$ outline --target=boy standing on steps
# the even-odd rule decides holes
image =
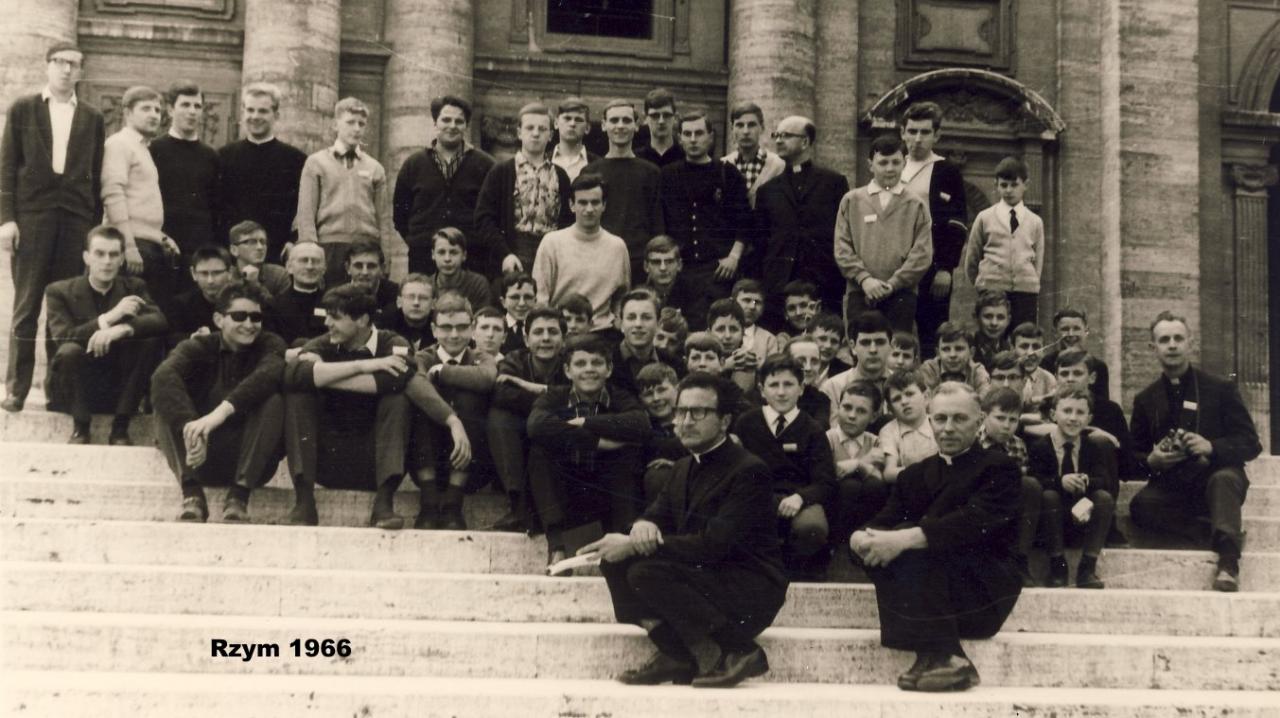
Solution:
[[[1011,305],[1010,322],[1015,328],[1025,322],[1037,323],[1037,304],[1045,251],[1043,220],[1022,203],[1029,174],[1025,162],[1013,157],[1006,157],[996,166],[996,189],[1001,201],[979,213],[973,222],[965,252],[965,273],[976,289],[1004,291]]]

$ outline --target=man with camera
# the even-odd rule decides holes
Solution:
[[[1262,452],[1256,429],[1235,385],[1190,365],[1191,332],[1185,319],[1165,310],[1151,324],[1151,345],[1161,366],[1162,376],[1136,396],[1130,422],[1136,464],[1149,482],[1131,501],[1130,513],[1136,526],[1175,533],[1200,525],[1206,516],[1210,527],[1210,544],[1218,559],[1213,589],[1231,593],[1239,590],[1239,563],[1243,540],[1241,510],[1249,484],[1243,465]]]

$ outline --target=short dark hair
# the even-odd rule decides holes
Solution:
[[[943,117],[943,110],[937,103],[927,101],[914,103],[904,112],[898,124],[900,129],[905,129],[907,121],[930,120],[935,132],[941,128]]]
[[[411,284],[422,284],[428,287],[432,290],[433,296],[435,292],[435,285],[432,277],[423,273],[414,272],[407,275],[400,283],[401,291]]]
[[[556,303],[555,308],[561,312],[561,317],[565,312],[577,315],[585,316],[589,321],[592,317],[594,310],[589,299],[580,293],[570,293],[565,295]]]
[[[845,326],[841,317],[831,312],[823,311],[818,314],[810,328],[810,332],[815,329],[821,329],[835,333],[843,340],[845,337]]]
[[[951,321],[946,321],[939,326],[937,332],[937,340],[939,343],[944,342],[957,342],[963,340],[968,346],[972,347],[973,343],[973,338],[971,333],[962,323]]]
[[[708,133],[714,135],[716,131],[714,126],[711,122],[706,113],[701,111],[693,111],[680,116],[678,129],[682,131],[684,124],[688,122],[704,121],[707,129]]]
[[[765,294],[763,286],[759,280],[747,277],[737,280],[732,287],[731,296],[736,299],[739,294],[744,293],[750,293],[763,295]]]
[[[871,401],[874,412],[879,412],[882,408],[884,399],[882,393],[876,385],[872,382],[864,380],[858,380],[850,383],[843,388],[840,395],[841,400],[847,395],[853,395],[865,397]]]
[[[320,304],[329,314],[339,314],[355,319],[365,315],[371,322],[377,308],[374,296],[363,287],[352,283],[348,283],[326,291]]]
[[[216,259],[222,261],[228,269],[236,265],[227,249],[218,245],[210,244],[204,244],[193,250],[188,260],[188,265],[192,270],[201,262]]]
[[[521,123],[524,115],[533,114],[547,117],[549,121],[554,121],[550,109],[544,104],[540,102],[532,102],[524,105],[519,109],[516,117],[517,123]]]
[[[728,391],[728,384],[723,378],[707,372],[693,372],[683,378],[677,387],[677,397],[686,390],[693,389],[708,390],[714,392],[716,396],[715,412],[720,416],[732,413],[727,397]]]
[[[561,311],[545,304],[540,304],[534,306],[529,312],[525,320],[526,336],[528,335],[528,331],[532,326],[535,320],[545,320],[549,319],[555,321],[562,334],[566,329],[566,324],[565,319]]]
[[[874,159],[875,155],[887,156],[895,154],[906,154],[906,147],[900,135],[896,134],[885,133],[874,138],[870,144],[868,152],[868,158]]]
[[[447,106],[453,106],[458,108],[462,111],[465,120],[469,123],[472,115],[472,105],[464,99],[453,95],[442,95],[432,99],[430,106],[431,117],[433,121],[438,120],[440,114],[443,108]]]
[[[999,410],[1007,412],[1020,412],[1022,408],[1022,399],[1018,392],[1010,388],[1002,386],[993,386],[982,395],[980,404],[983,411],[989,413],[994,410]]]
[[[502,310],[492,306],[482,306],[474,312],[474,319],[487,318],[497,319],[502,321],[503,330],[506,331],[505,312]]]
[[[441,314],[465,312],[474,322],[475,316],[475,311],[470,302],[465,296],[453,289],[442,293],[435,301],[432,312],[432,324],[436,321]]]
[[[680,249],[671,236],[664,234],[653,236],[646,244],[644,254],[646,260],[650,254],[675,252],[677,257],[680,258]]]
[[[1092,413],[1094,406],[1094,398],[1092,392],[1084,387],[1065,385],[1058,388],[1054,394],[1052,404],[1056,408],[1061,401],[1071,399],[1083,399],[1087,404],[1089,411]]]
[[[796,296],[804,296],[814,300],[819,298],[817,287],[814,283],[804,280],[793,280],[784,285],[782,293],[785,298]]]
[[[159,102],[164,99],[157,90],[148,86],[141,85],[128,88],[123,95],[120,104],[128,110],[132,110],[135,105],[142,102],[155,101]]]
[[[675,335],[677,346],[683,346],[689,333],[689,326],[687,321],[678,309],[673,307],[664,307],[660,313],[659,326],[661,330]]]
[[[791,373],[802,386],[805,382],[804,371],[798,361],[788,354],[784,353],[778,353],[767,357],[757,371],[757,379],[762,385],[769,376],[780,373]]]
[[[729,118],[731,123],[748,114],[754,114],[763,126],[765,119],[763,112],[759,106],[753,102],[742,102],[735,105],[731,108]]]
[[[613,362],[612,349],[606,341],[595,333],[587,333],[574,336],[568,339],[565,344],[564,353],[566,364],[575,352],[580,352],[603,357],[610,366]]]
[[[237,243],[243,238],[256,232],[261,232],[265,235],[268,234],[264,226],[252,220],[244,220],[230,227],[228,233],[229,243],[233,245]]]
[[[605,117],[610,110],[621,107],[626,107],[631,109],[633,119],[638,119],[638,115],[633,101],[621,99],[615,99],[608,102],[603,109],[602,114],[602,118]]]
[[[1150,334],[1154,337],[1154,329],[1157,324],[1164,321],[1177,322],[1182,323],[1190,332],[1190,326],[1186,318],[1169,310],[1162,311],[1154,318],[1149,327]]]
[[[376,254],[381,266],[386,266],[386,260],[384,252],[379,242],[369,239],[361,239],[353,242],[349,245],[344,262],[349,262],[353,257],[363,254]]]
[[[432,249],[437,239],[442,239],[452,246],[461,248],[465,254],[468,248],[468,243],[466,235],[460,230],[455,227],[445,227],[436,231],[432,236]]]
[[[47,48],[45,56],[46,63],[50,62],[56,53],[67,51],[72,51],[80,53],[83,57],[84,53],[75,43],[67,41],[60,41],[52,44]]]
[[[662,362],[653,362],[644,366],[636,373],[635,380],[636,387],[639,391],[668,382],[675,386],[679,380],[678,375],[674,368]]]
[[[564,99],[558,104],[556,112],[558,116],[567,112],[582,112],[589,120],[590,116],[590,108],[582,97],[572,96]]]
[[[862,334],[870,334],[883,333],[891,339],[895,336],[892,325],[884,314],[876,310],[868,310],[860,313],[850,321],[847,334],[850,340],[855,340]]]
[[[1003,306],[1007,312],[1011,310],[1011,304],[1004,291],[984,289],[978,291],[975,301],[974,310],[974,317],[979,318],[982,310],[989,307]]]
[[[889,399],[893,390],[902,391],[909,387],[914,385],[923,392],[928,392],[928,386],[920,373],[913,370],[892,373],[885,382],[885,398]]]
[[[1015,327],[1011,334],[1011,340],[1015,342],[1019,338],[1040,339],[1043,343],[1044,335],[1044,331],[1040,326],[1032,322],[1023,322]]]
[[[503,274],[498,283],[499,294],[498,299],[503,299],[510,288],[526,284],[533,286],[536,292],[537,286],[536,281],[529,273],[521,271],[514,271]]]
[[[608,184],[602,176],[593,172],[589,173],[583,172],[572,181],[570,186],[571,190],[570,196],[571,200],[576,198],[576,192],[600,188],[602,195],[602,200],[607,201],[608,197]]]
[[[1011,370],[1017,370],[1021,371],[1020,363],[1015,352],[1011,350],[1006,350],[997,353],[991,360],[991,371],[998,369],[1006,371]]]
[[[123,233],[117,228],[110,225],[103,224],[93,227],[86,235],[83,249],[88,250],[94,238],[102,238],[111,241],[119,241],[122,252],[126,243]]]
[[[248,299],[258,304],[260,308],[265,308],[269,299],[268,294],[259,284],[239,281],[234,281],[223,287],[218,294],[214,304],[215,311],[224,314],[228,311],[232,303],[238,299]]]
[[[890,346],[906,350],[910,350],[915,356],[919,357],[920,351],[920,344],[918,339],[914,333],[910,332],[897,332],[892,334],[890,341]]]
[[[1088,327],[1088,318],[1085,310],[1071,307],[1064,307],[1054,314],[1052,320],[1052,325],[1056,328],[1060,321],[1065,318],[1079,318]]]
[[[736,320],[740,325],[745,327],[745,315],[740,305],[733,298],[724,298],[713,301],[708,309],[706,320],[706,327],[711,327],[715,320],[722,317],[730,317]]]
[[[708,331],[699,331],[691,334],[682,342],[683,350],[683,355],[686,359],[692,350],[705,351],[714,351],[719,357],[724,358],[724,350],[723,346],[715,336]]]
[[[650,302],[654,308],[655,320],[661,309],[661,302],[657,295],[651,291],[639,289],[632,289],[622,295],[619,305],[619,309],[624,309],[629,302],[636,301]]]
[[[676,104],[675,99],[671,92],[664,88],[655,88],[646,94],[643,107],[646,114],[650,109],[671,106],[672,110],[676,111]]]
[[[1054,363],[1055,371],[1064,367],[1075,366],[1081,364],[1085,364],[1088,369],[1093,370],[1088,366],[1090,357],[1089,353],[1084,349],[1080,347],[1070,347],[1059,352],[1055,358]]]
[[[196,96],[200,97],[203,103],[203,94],[199,85],[192,80],[185,79],[174,82],[170,85],[165,94],[166,103],[170,106],[175,105],[179,97],[184,96]]]
[[[1029,177],[1029,171],[1027,165],[1020,159],[1016,157],[1011,156],[1003,158],[997,165],[994,174],[997,179],[1013,180],[1019,179],[1025,182]]]

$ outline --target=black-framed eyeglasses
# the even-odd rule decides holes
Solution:
[[[250,311],[235,310],[226,313],[226,316],[238,323],[249,321],[256,324],[262,323],[264,319],[264,314],[259,311]]]
[[[674,411],[674,418],[678,419],[686,417],[694,421],[701,421],[716,411],[716,407],[685,407],[677,406]]]
[[[797,139],[807,137],[807,135],[799,133],[781,132],[776,131],[771,133],[770,137],[774,140],[785,139]]]

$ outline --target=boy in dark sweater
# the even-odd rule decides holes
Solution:
[[[183,340],[196,334],[206,334],[218,330],[214,319],[215,307],[219,294],[232,280],[232,259],[224,248],[213,245],[203,245],[189,254],[189,274],[193,287],[175,297],[170,309],[169,323],[170,335],[168,347],[173,347]]]
[[[395,307],[384,310],[382,319],[383,327],[397,333],[411,344],[415,353],[435,343],[435,338],[431,328],[431,316],[436,295],[431,278],[423,274],[415,273],[408,275],[401,284],[399,296],[395,299]]]
[[[168,134],[152,141],[148,146],[157,169],[164,208],[163,232],[177,242],[185,264],[196,248],[209,244],[220,243],[215,233],[215,210],[217,203],[219,168],[218,154],[212,147],[200,141],[200,131],[204,116],[203,94],[199,86],[183,80],[172,85],[166,95],[171,124]],[[190,287],[190,282],[180,281],[179,287]]]
[[[446,291],[457,291],[469,301],[474,309],[491,305],[491,296],[489,284],[485,277],[477,272],[464,268],[468,255],[468,239],[459,229],[452,227],[446,227],[437,231],[431,238],[432,247],[431,256],[436,268],[434,279],[434,296],[439,296]]]
[[[784,546],[784,557],[789,572],[795,577],[820,580],[825,570],[828,554],[824,550],[829,532],[827,510],[823,507],[835,499],[837,488],[832,450],[826,436],[826,424],[818,422],[801,411],[797,405],[804,383],[804,370],[788,355],[768,358],[758,372],[760,391],[768,405],[739,416],[734,425],[734,432],[748,450],[757,455],[769,468],[777,507],[778,527]]]

